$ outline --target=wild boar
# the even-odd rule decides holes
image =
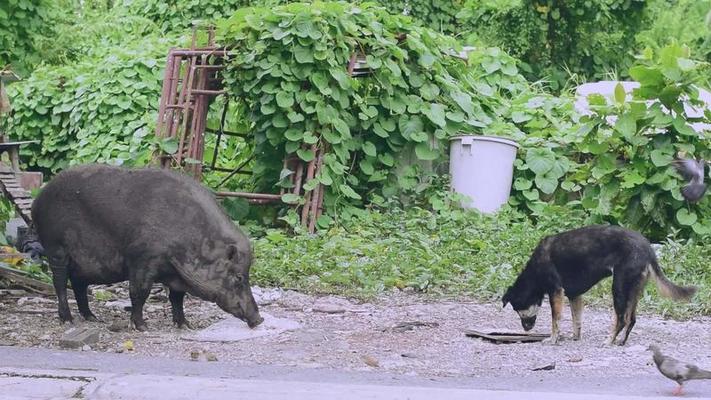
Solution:
[[[58,311],[61,322],[73,322],[67,299],[67,279],[71,282],[80,314],[87,320],[97,320],[88,305],[87,288],[89,284],[108,284],[128,280],[130,299],[132,304],[131,321],[137,330],[147,329],[142,310],[154,281],[168,285],[173,321],[178,327],[189,326],[184,316],[183,301],[186,292],[214,303],[254,328],[263,321],[250,288],[249,277],[252,255],[250,241],[227,216],[207,189],[191,178],[169,170],[153,168],[134,169],[101,165],[83,165],[63,171],[47,183],[33,203],[32,212],[33,224],[48,259],[58,300]]]

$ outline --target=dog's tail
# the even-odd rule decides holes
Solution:
[[[697,287],[693,286],[680,286],[673,283],[665,276],[656,259],[654,259],[650,264],[650,270],[656,282],[658,289],[663,296],[676,300],[682,300],[687,301],[691,299],[697,291]]]

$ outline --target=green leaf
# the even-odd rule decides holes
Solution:
[[[332,121],[334,129],[339,132],[341,136],[343,139],[347,139],[351,137],[350,129],[346,123],[341,119],[337,118]]]
[[[299,149],[297,150],[297,154],[304,162],[309,162],[314,159],[315,155],[313,151],[311,150]]]
[[[696,213],[688,211],[686,208],[680,208],[676,213],[676,218],[678,222],[682,225],[689,226],[693,225],[698,219]]]
[[[435,100],[439,94],[440,92],[439,88],[438,86],[431,83],[427,83],[420,88],[420,95],[425,99],[429,101]]]
[[[298,45],[296,45],[293,53],[296,61],[301,64],[313,63],[314,60],[313,51],[310,47],[305,47]]]
[[[348,197],[356,200],[360,200],[361,196],[354,191],[350,186],[344,184],[340,184],[339,187],[340,192],[344,194],[344,195]]]
[[[548,194],[552,194],[556,189],[558,185],[558,180],[554,177],[549,174],[544,174],[540,175],[536,175],[535,180],[536,185],[538,189],[540,189],[543,193]]]
[[[428,161],[437,159],[439,155],[437,151],[430,148],[429,144],[425,142],[426,143],[418,143],[415,147],[415,152],[418,159]]]
[[[302,140],[303,136],[303,132],[299,129],[291,128],[289,130],[288,128],[284,134],[284,135],[288,140],[293,141],[298,141]]]
[[[620,185],[621,188],[628,189],[633,188],[642,184],[646,182],[646,177],[642,176],[637,171],[633,170],[634,171],[626,171],[622,174],[623,180]]]
[[[459,91],[451,91],[451,97],[464,112],[469,114],[473,113],[473,105],[471,97],[469,94]]]
[[[302,202],[302,197],[296,194],[290,193],[286,193],[281,196],[281,200],[285,203],[288,204],[298,204]]]
[[[372,175],[374,172],[374,168],[371,161],[367,159],[362,159],[359,164],[360,168],[363,172],[364,174],[368,175]]]
[[[626,113],[619,117],[615,124],[614,129],[624,136],[628,140],[635,136],[637,128],[636,125],[636,121],[632,115]]]
[[[276,102],[278,106],[285,109],[289,109],[294,103],[294,97],[292,93],[284,91],[280,91],[276,96]]]
[[[526,163],[531,170],[537,175],[541,175],[551,170],[556,162],[555,155],[549,148],[532,148],[527,151],[526,156]]]
[[[164,153],[169,154],[175,154],[178,150],[178,146],[179,146],[178,142],[176,138],[167,138],[160,140],[158,143],[159,147]]]
[[[444,105],[437,103],[430,103],[430,108],[424,107],[422,111],[432,122],[441,127],[446,127],[445,112],[446,109]]]
[[[363,152],[367,155],[371,157],[375,157],[377,155],[376,146],[371,142],[369,141],[365,141],[362,146]]]
[[[673,121],[672,125],[680,135],[691,136],[697,136],[696,132],[687,124],[684,118],[680,116],[676,116]]]
[[[521,191],[530,189],[532,187],[532,183],[530,180],[520,177],[516,178],[513,185],[516,190],[520,190]]]
[[[667,152],[663,151],[659,149],[656,149],[650,152],[650,157],[653,164],[658,167],[663,167],[669,165],[673,160],[673,156]]]
[[[392,155],[387,153],[379,154],[378,158],[381,163],[391,168],[394,164],[394,159]]]
[[[624,88],[622,84],[621,83],[617,83],[614,90],[614,95],[615,101],[619,104],[624,104],[626,96],[626,93]]]
[[[422,119],[416,115],[412,115],[404,114],[400,116],[398,122],[398,126],[402,136],[409,140],[412,134],[419,132],[424,130],[424,125]]]

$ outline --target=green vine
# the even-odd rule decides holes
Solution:
[[[225,73],[225,82],[231,96],[245,102],[252,123],[256,146],[255,175],[262,177],[286,177],[294,171],[282,171],[282,159],[291,153],[308,162],[315,156],[310,147],[315,144],[328,149],[321,174],[305,184],[304,190],[313,190],[320,182],[327,187],[325,202],[330,211],[340,204],[362,205],[371,196],[390,197],[401,189],[401,167],[407,167],[407,155],[424,162],[444,160],[448,138],[460,132],[481,133],[486,127],[508,136],[522,134],[518,129],[500,118],[500,114],[509,113],[504,96],[528,87],[516,68],[515,61],[497,49],[481,49],[470,56],[471,67],[466,61],[451,55],[458,46],[453,39],[414,24],[409,17],[389,14],[385,9],[371,4],[318,3],[297,3],[271,8],[245,8],[218,24],[218,39],[222,44],[238,49]],[[346,69],[352,54],[363,52],[372,74],[361,78],[349,77]],[[276,179],[262,182],[262,189],[275,190]]]

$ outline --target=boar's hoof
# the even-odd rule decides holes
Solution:
[[[182,320],[184,321],[174,321],[174,326],[178,328],[179,329],[185,329],[192,330],[193,328],[191,324],[186,320]]]
[[[148,329],[147,325],[145,321],[138,321],[140,322],[135,322],[132,324],[137,331],[141,331],[142,332],[147,330]]]
[[[104,322],[99,319],[92,313],[90,313],[88,314],[83,316],[86,321],[95,322]]]

